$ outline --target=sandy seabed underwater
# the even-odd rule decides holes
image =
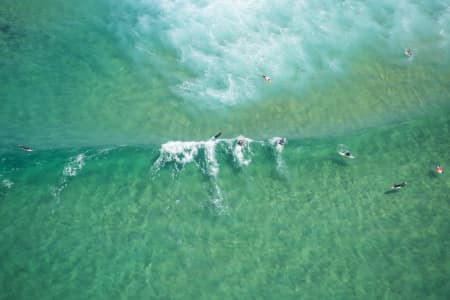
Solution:
[[[450,188],[450,116],[450,5],[445,1],[314,1],[121,1],[96,0],[85,3],[70,1],[2,1],[0,13],[0,299],[448,299],[450,292],[449,278]],[[338,151],[351,151],[353,160],[339,156]],[[408,182],[403,189],[391,190],[393,183]],[[26,152],[16,146],[29,145],[34,151]],[[439,163],[445,169],[441,175],[434,170]],[[409,58],[403,53],[410,47],[414,54]],[[264,82],[262,74],[270,76],[273,83]]]

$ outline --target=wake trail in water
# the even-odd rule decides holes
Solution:
[[[271,139],[270,138],[269,142],[273,147],[275,155],[276,165],[277,170],[280,174],[284,174],[286,172],[286,168],[285,163],[282,157],[282,153],[287,142],[288,141],[284,138],[279,137],[275,137]]]
[[[243,167],[247,166],[251,163],[252,159],[253,153],[251,150],[251,144],[253,141],[252,139],[246,138],[242,136],[238,136],[235,143],[232,142],[229,144],[232,149],[233,156],[239,167]]]
[[[105,148],[98,150],[88,150],[84,152],[78,154],[69,158],[62,171],[62,175],[60,178],[59,182],[56,186],[52,187],[52,194],[59,202],[60,196],[63,191],[69,183],[70,179],[76,177],[82,170],[86,164],[87,161],[109,153],[112,148]]]
[[[161,145],[158,157],[153,164],[150,171],[150,173],[153,181],[163,168],[170,165],[172,168],[172,179],[183,170],[186,165],[192,163],[205,175],[208,177],[213,188],[213,194],[209,200],[221,214],[226,214],[226,207],[223,203],[223,195],[218,183],[218,179],[220,167],[216,154],[218,147],[224,153],[232,156],[236,168],[244,168],[251,164],[254,154],[250,146],[253,144],[264,146],[267,144],[262,141],[258,141],[242,136],[229,139],[217,139],[213,138],[206,141],[170,141]],[[282,160],[281,156],[284,145],[279,144],[280,138],[272,138],[267,145],[274,148],[276,153],[277,169],[281,170],[282,164]]]
[[[171,141],[161,145],[160,151],[160,155],[154,163],[151,169],[151,175],[153,179],[159,173],[162,168],[168,164],[172,164],[174,167],[174,171],[173,176],[182,171],[185,165],[189,163],[193,163],[205,174],[210,178],[215,189],[215,193],[210,200],[213,205],[218,209],[221,214],[225,212],[225,208],[223,205],[223,200],[222,193],[217,183],[217,178],[219,171],[219,165],[216,158],[216,145],[222,140],[214,139],[210,139],[211,140],[197,142],[193,141],[184,142],[180,141]],[[203,151],[204,155],[204,168],[196,159],[200,151]]]

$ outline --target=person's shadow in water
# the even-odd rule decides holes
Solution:
[[[384,194],[387,195],[394,194],[398,192],[400,190],[398,189],[392,189],[385,191]]]
[[[332,157],[331,160],[334,164],[341,166],[347,166],[349,165],[347,161],[341,158],[337,157]]]
[[[429,170],[428,172],[428,176],[431,178],[437,178],[439,174],[432,170]]]

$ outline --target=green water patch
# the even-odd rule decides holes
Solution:
[[[154,24],[163,13],[156,8],[114,5],[101,1],[84,5],[64,4],[47,1],[38,5],[26,2],[18,4],[7,1],[1,9],[0,38],[2,59],[0,127],[1,144],[30,144],[41,149],[118,144],[148,144],[177,139],[203,139],[219,129],[231,136],[239,134],[257,137],[280,135],[299,137],[332,134],[409,119],[438,110],[448,110],[448,71],[449,59],[444,28],[448,18],[440,3],[425,5],[424,12],[405,34],[397,27],[403,20],[389,3],[383,3],[377,11],[361,10],[376,19],[365,29],[372,34],[361,34],[347,15],[341,27],[337,19],[330,18],[343,33],[343,39],[329,45],[314,35],[302,35],[305,44],[291,45],[289,37],[298,38],[282,26],[277,32],[272,26],[258,28],[271,34],[291,46],[277,53],[286,64],[282,70],[273,67],[272,84],[266,84],[261,77],[263,62],[274,63],[267,57],[258,62],[258,66],[235,68],[233,59],[246,60],[236,54],[229,56],[225,40],[219,53],[202,49],[202,55],[220,63],[213,68],[220,76],[212,72],[198,73],[206,67],[183,56],[184,47],[174,44],[167,32],[173,24]],[[212,96],[205,96],[207,90],[230,85],[228,79],[235,81],[234,102],[222,102]],[[179,87],[193,81],[200,82],[198,94],[180,94]],[[276,6],[275,20],[290,14],[280,6]],[[318,9],[325,21],[331,12],[319,10],[320,5],[312,5],[310,13]],[[411,60],[403,54],[405,46],[413,48],[415,54]],[[329,38],[321,28],[311,28],[312,32],[325,39]],[[261,50],[264,45],[255,44],[259,40],[251,40],[251,46]],[[306,52],[305,57],[297,57],[300,48]],[[414,13],[420,12],[415,5],[408,4]],[[238,41],[237,36],[231,36],[229,42]],[[254,88],[253,97],[246,93]],[[239,51],[238,45],[227,45]],[[430,16],[437,17],[434,24]],[[417,28],[417,36],[411,33]],[[387,21],[396,16],[396,21]]]
[[[448,115],[442,115],[383,127],[361,130],[352,135],[288,140],[280,156],[285,168],[277,168],[276,153],[270,144],[249,144],[253,154],[249,165],[240,165],[226,146],[216,145],[216,157],[219,168],[217,175],[211,176],[201,163],[205,158],[199,150],[198,165],[193,162],[177,169],[173,163],[164,165],[155,176],[151,168],[160,154],[157,147],[120,147],[109,149],[72,149],[26,154],[14,152],[1,153],[1,178],[9,178],[15,183],[9,188],[1,186],[0,207],[1,298],[27,299],[31,298],[161,298],[184,299],[264,298],[305,299],[316,298],[349,299],[445,299],[448,294],[448,226],[450,183],[446,172],[450,164]],[[356,158],[347,160],[335,153],[339,144],[346,144]],[[215,184],[220,189],[225,212],[221,213],[211,201],[216,195]],[[65,175],[67,185],[56,196],[52,191]],[[391,193],[391,184],[403,181],[409,182],[405,188]],[[436,162],[444,167],[444,174],[432,173]],[[75,159],[83,154],[83,165]]]

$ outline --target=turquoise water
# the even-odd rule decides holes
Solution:
[[[0,299],[447,299],[450,294],[449,225],[450,107],[450,7],[447,1],[379,1],[375,4],[353,1],[239,1],[121,1],[98,0],[89,2],[5,1],[0,8]],[[347,160],[336,153],[348,148],[356,158]],[[406,187],[394,192],[391,185],[406,181]],[[31,145],[33,152],[22,152],[16,145]],[[437,164],[444,166],[444,174],[433,172]],[[273,78],[270,85],[260,77],[263,73]],[[406,47],[414,50],[411,59],[404,55]],[[277,144],[281,137],[287,138],[284,147]],[[220,131],[223,135],[216,140],[209,138]]]

